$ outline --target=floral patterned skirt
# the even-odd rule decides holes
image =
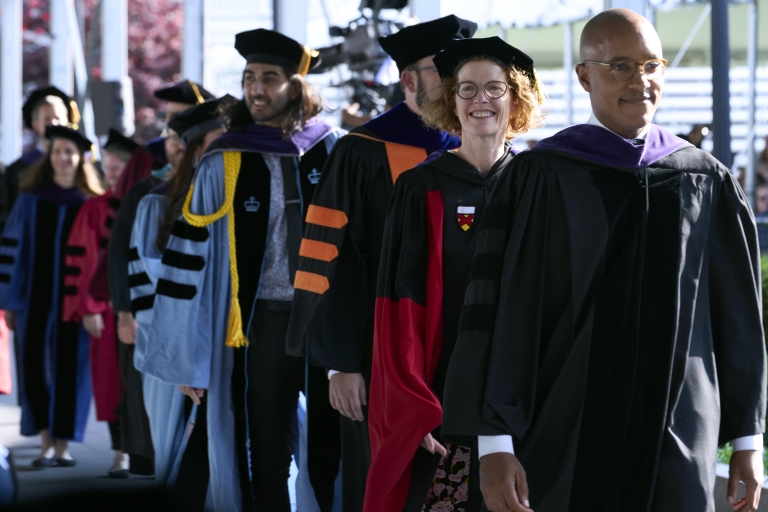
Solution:
[[[421,512],[465,512],[469,496],[470,457],[471,453],[470,448],[449,443],[445,445],[447,454],[441,458],[431,486]]]

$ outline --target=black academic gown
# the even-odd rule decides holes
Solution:
[[[307,224],[297,269],[328,281],[328,290],[296,289],[289,328],[289,354],[306,356],[309,364],[328,370],[362,374],[367,386],[370,381],[376,287],[386,213],[397,177],[403,172],[414,167],[434,151],[458,147],[460,139],[439,131],[426,128],[418,116],[402,103],[365,125],[352,131],[335,145],[323,169],[311,206],[345,219],[343,223],[322,223],[321,217]],[[362,509],[370,451],[367,423],[367,407],[364,408],[365,421],[355,421],[341,416],[342,483],[344,512],[358,512]],[[328,382],[308,392],[320,400],[328,401]]]
[[[763,432],[766,397],[757,236],[754,221],[744,194],[729,171],[710,156],[654,126],[640,149],[600,127],[582,125],[565,130],[517,158],[511,171],[502,176],[484,217],[461,318],[459,337],[447,375],[442,434],[450,439],[481,435],[513,435],[516,453],[527,473],[531,507],[538,512],[617,511],[625,512],[714,511],[714,474],[717,444]]]
[[[148,417],[144,405],[142,379],[141,373],[133,366],[135,346],[118,342],[118,351],[124,384],[124,396],[119,408],[119,412],[123,451],[132,455],[131,471],[140,474],[153,473],[154,451]],[[130,253],[130,237],[139,202],[153,188],[162,182],[158,177],[150,176],[134,185],[121,203],[112,226],[105,226],[112,229],[111,237],[108,248],[108,270],[110,294],[115,315],[121,311],[132,311],[128,264],[130,259],[139,257]]]
[[[476,449],[472,441],[463,447],[453,446],[442,476],[435,480],[441,457],[418,447],[422,439],[439,426],[445,374],[454,347],[467,278],[478,235],[477,225],[498,177],[508,172],[513,156],[511,150],[497,162],[486,177],[452,152],[435,153],[423,164],[398,178],[386,223],[378,278],[373,363],[370,391],[369,422],[372,461],[368,476],[364,511],[421,511],[428,493],[437,500],[455,500],[454,506],[473,512],[479,510],[481,501],[476,470]],[[467,453],[467,447],[470,453],[470,474],[451,473],[452,469],[465,469],[453,459]],[[451,483],[463,487],[458,496],[453,496],[450,488],[436,496],[430,491]],[[456,479],[448,481],[446,473]]]

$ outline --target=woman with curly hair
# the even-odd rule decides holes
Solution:
[[[482,503],[477,474],[477,446],[443,443],[438,432],[442,419],[442,398],[446,370],[455,344],[465,288],[475,247],[479,222],[498,177],[507,170],[518,151],[510,144],[514,136],[542,123],[541,97],[531,58],[498,38],[494,38],[454,40],[433,59],[441,78],[442,95],[422,106],[422,115],[427,125],[460,135],[461,147],[454,151],[436,151],[422,164],[398,177],[386,224],[377,293],[372,382],[370,389],[370,429],[372,462],[368,477],[364,512],[453,510],[478,511]]]
[[[20,374],[19,379],[22,410],[21,434],[27,436],[42,435],[41,454],[31,463],[35,467],[57,466],[70,467],[77,464],[68,451],[68,441],[82,442],[89,412],[92,391],[89,370],[90,338],[79,322],[62,320],[62,304],[64,296],[74,292],[63,282],[72,269],[65,265],[65,256],[73,249],[67,248],[67,240],[77,214],[86,199],[103,193],[97,174],[85,157],[92,143],[76,131],[62,126],[48,126],[45,136],[51,142],[46,156],[27,172],[20,185],[21,193],[12,208],[0,242],[0,308],[4,309],[6,322],[17,338]]]

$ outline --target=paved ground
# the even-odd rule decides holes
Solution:
[[[95,410],[92,404],[84,443],[70,443],[70,453],[79,462],[74,468],[60,468],[56,467],[41,469],[31,468],[31,462],[40,452],[40,437],[24,437],[19,434],[21,411],[17,404],[17,395],[0,395],[0,442],[11,450],[17,472],[19,486],[17,505],[22,506],[34,505],[39,500],[54,500],[56,505],[63,504],[61,511],[70,510],[69,505],[80,512],[92,509],[81,505],[77,506],[62,497],[74,493],[85,493],[90,494],[104,492],[127,491],[131,494],[135,491],[148,491],[154,488],[154,477],[131,476],[124,480],[111,479],[106,476],[113,457],[109,432],[106,423],[96,421]],[[295,502],[294,486],[297,470],[293,464],[289,486],[291,493],[291,501]],[[103,504],[98,510],[116,510],[109,504]],[[136,512],[149,512],[146,510],[136,510]]]
[[[11,450],[17,471],[19,482],[18,504],[25,505],[44,499],[50,499],[73,492],[130,490],[149,489],[154,485],[154,478],[132,476],[125,480],[118,480],[107,478],[106,474],[112,462],[112,454],[110,437],[106,423],[96,421],[94,408],[92,405],[84,443],[70,443],[70,452],[78,462],[77,466],[70,468],[60,468],[56,467],[41,469],[31,468],[31,462],[40,452],[40,437],[23,437],[19,433],[21,411],[17,404],[16,393],[12,395],[0,395],[0,442]]]

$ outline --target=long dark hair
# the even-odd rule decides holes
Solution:
[[[183,156],[174,175],[169,182],[169,188],[166,194],[169,200],[164,215],[160,218],[158,233],[155,243],[157,249],[161,252],[165,250],[170,237],[173,225],[182,213],[182,208],[193,179],[195,170],[194,162],[197,149],[203,145],[207,132],[194,139],[188,143]]]
[[[299,74],[293,74],[289,79],[292,88],[298,88],[300,93],[295,99],[290,100],[286,108],[286,114],[281,124],[282,133],[286,138],[301,131],[308,120],[318,115],[325,107],[325,101],[320,93]],[[247,126],[254,122],[244,98],[224,109],[223,114],[231,121],[229,132],[244,132]]]
[[[51,163],[51,157],[55,139],[50,142],[48,150],[43,158],[26,171],[24,173],[19,184],[19,189],[22,193],[52,181],[54,176],[54,169]],[[97,196],[104,194],[104,189],[101,184],[97,173],[91,163],[86,160],[84,152],[78,148],[80,159],[76,172],[75,181],[75,188],[85,195],[90,196]]]

